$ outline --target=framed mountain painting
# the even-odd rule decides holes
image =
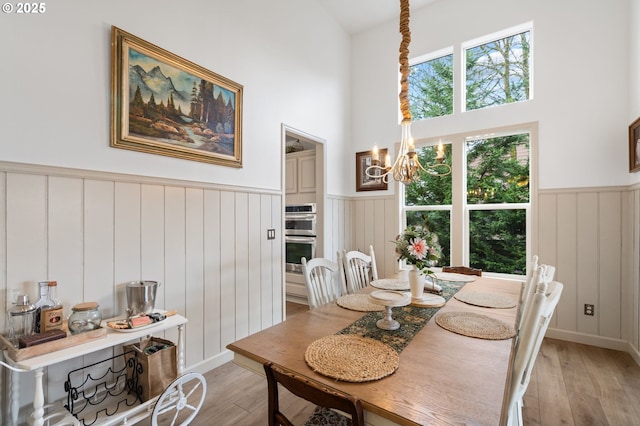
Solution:
[[[629,127],[629,172],[636,172],[640,171],[640,118],[637,118]]]
[[[112,30],[111,45],[112,58],[111,73],[112,98],[111,113],[111,146],[131,150],[233,167],[242,167],[242,106],[243,86],[113,26]]]

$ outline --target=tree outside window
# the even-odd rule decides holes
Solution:
[[[423,173],[419,181],[404,186],[403,208],[405,225],[425,224],[438,235],[443,251],[443,256],[439,266],[451,265],[453,247],[467,247],[464,256],[470,266],[489,272],[512,274],[524,274],[526,270],[527,232],[528,212],[530,208],[530,170],[529,166],[530,152],[530,135],[526,132],[488,138],[470,138],[445,144],[445,161],[455,168],[465,167],[466,182],[462,188],[453,188],[451,176],[435,177]],[[456,225],[468,231],[463,237],[469,244],[459,241],[451,241],[452,211],[462,208],[465,223]],[[420,161],[427,164],[434,162],[436,153],[435,146],[417,148]],[[465,143],[465,160],[451,157],[451,143]],[[465,191],[463,205],[456,205],[453,200],[461,198],[455,196],[455,191]]]
[[[465,94],[464,107],[466,111],[527,100],[531,97],[530,69],[531,65],[531,31],[525,31],[465,49],[463,53],[465,60],[465,75],[457,76],[454,72],[454,58],[451,54],[414,64],[410,67],[409,82],[409,97],[411,114],[414,121],[454,114],[454,82],[464,80]]]
[[[410,67],[409,82],[409,95],[410,109],[413,121],[434,117],[449,115],[453,114],[453,56],[452,54],[415,64]]]
[[[467,141],[466,146],[467,168],[466,201],[469,211],[468,227],[469,231],[469,264],[473,267],[494,272],[513,274],[526,274],[526,247],[527,211],[530,199],[529,183],[530,179],[529,166],[529,133],[521,133],[506,136],[483,139],[475,139]],[[480,207],[487,204],[491,205],[490,209]]]
[[[526,100],[530,99],[530,32],[526,31],[515,35],[490,42],[466,50],[466,110],[471,110]]]

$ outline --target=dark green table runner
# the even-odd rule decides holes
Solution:
[[[391,346],[396,352],[400,353],[410,342],[413,338],[427,323],[440,308],[431,308],[419,307],[408,305],[409,306],[393,308],[391,317],[400,323],[400,328],[392,331],[380,329],[376,325],[377,321],[386,317],[386,312],[371,312],[367,313],[362,317],[336,334],[352,334],[375,339]],[[444,281],[438,280],[439,285],[442,287],[442,296],[447,301],[456,293],[468,283],[462,282]]]

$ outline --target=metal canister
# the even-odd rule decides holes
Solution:
[[[156,281],[134,281],[128,283],[126,287],[126,294],[128,307],[132,316],[144,313],[150,313],[154,311],[157,289],[160,284]]]

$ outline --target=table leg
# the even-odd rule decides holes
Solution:
[[[43,370],[44,369],[40,368],[35,371],[35,391],[33,404],[34,410],[32,414],[31,426],[43,426],[44,422],[44,403],[43,380]]]

